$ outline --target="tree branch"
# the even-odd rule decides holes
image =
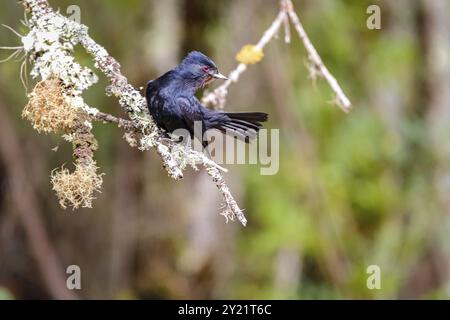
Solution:
[[[335,102],[344,112],[348,112],[351,107],[350,101],[346,96],[335,78],[328,70],[311,42],[304,29],[294,8],[291,0],[280,0],[280,10],[277,16],[268,29],[264,33],[260,40],[255,46],[255,50],[261,50],[272,40],[279,30],[282,25],[284,26],[285,36],[285,42],[290,43],[291,36],[289,26],[289,19],[294,26],[308,53],[308,59],[311,64],[309,68],[312,77],[314,78],[318,74],[325,79],[335,94]],[[238,81],[241,74],[247,70],[247,65],[241,62],[229,75],[229,79],[213,91],[205,94],[202,101],[206,105],[219,109],[224,109],[226,102],[226,97],[230,86]]]
[[[348,112],[351,107],[351,102],[344,93],[334,76],[330,73],[324,64],[321,58],[312,44],[303,27],[296,12],[295,11],[291,0],[283,0],[285,9],[289,16],[291,21],[295,28],[300,38],[303,42],[304,46],[308,53],[308,58],[311,63],[313,68],[315,72],[319,73],[327,82],[335,94],[336,97],[335,102],[344,112]]]
[[[243,225],[247,224],[245,218],[225,183],[220,171],[227,172],[203,154],[183,147],[171,140],[164,137],[157,127],[148,112],[145,98],[129,84],[126,77],[121,74],[120,65],[105,49],[94,41],[89,35],[86,26],[70,20],[52,10],[47,0],[18,0],[31,12],[30,27],[30,33],[22,39],[23,49],[34,64],[34,68],[31,74],[35,77],[39,76],[44,80],[56,72],[67,87],[71,88],[71,96],[75,96],[77,106],[88,113],[92,120],[114,123],[128,132],[134,132],[143,135],[138,144],[140,150],[156,149],[169,176],[177,180],[183,178],[183,170],[189,165],[196,169],[197,164],[203,165],[210,175],[221,193],[226,204],[225,216],[232,220],[235,216]],[[285,42],[289,43],[291,38],[289,26],[289,20],[293,24],[308,53],[308,59],[311,64],[309,69],[312,76],[318,74],[326,80],[335,94],[335,103],[345,112],[349,111],[351,104],[336,80],[325,66],[308,37],[295,11],[291,0],[280,0],[280,11],[270,26],[253,48],[260,51],[275,37],[281,26],[284,26],[285,36]],[[127,113],[130,120],[119,118],[90,107],[85,104],[81,94],[86,88],[95,83],[96,79],[90,70],[82,67],[74,61],[72,54],[73,45],[80,43],[92,57],[95,62],[95,66],[108,78],[110,84],[107,88],[107,92],[117,97],[121,106]],[[247,70],[248,65],[240,62],[235,69],[229,74],[229,79],[211,93],[206,93],[202,100],[204,104],[220,109],[224,108],[229,87],[239,80],[241,74]],[[49,47],[48,43],[52,39],[39,39],[50,34],[57,35],[57,39]],[[52,63],[56,59],[60,59],[60,64],[56,70]],[[75,75],[78,80],[73,80],[73,70],[81,70]],[[67,38],[62,46],[59,41],[62,37]],[[46,57],[44,53],[54,54]],[[36,43],[43,40],[47,41],[43,43]]]
[[[239,63],[235,69],[229,73],[228,79],[222,85],[217,88],[212,92],[206,93],[202,99],[202,103],[208,106],[214,107],[218,109],[224,109],[226,102],[226,97],[228,93],[228,89],[233,83],[237,83],[242,73],[244,73],[247,69],[247,65],[243,63]],[[275,19],[272,23],[270,27],[266,30],[261,38],[255,46],[255,48],[260,50],[264,48],[277,33],[280,27],[285,20],[286,15],[284,11],[280,11]]]

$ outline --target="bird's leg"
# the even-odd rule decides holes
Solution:
[[[161,137],[164,139],[168,140],[172,140],[171,137],[171,135],[166,131],[162,130],[160,131],[161,133]]]
[[[179,143],[183,142],[184,138],[185,137],[180,136],[179,137],[175,137],[171,138],[177,143]]]
[[[190,150],[191,146],[191,139],[189,132],[185,131],[179,131],[177,132],[169,133],[170,138],[170,142],[171,141],[177,144],[181,144],[185,150],[186,153]]]
[[[176,143],[180,143],[184,140],[183,136],[178,136],[173,134],[166,131],[161,131],[162,139],[163,140],[164,140]]]

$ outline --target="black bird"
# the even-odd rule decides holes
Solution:
[[[261,122],[267,121],[268,114],[260,112],[246,112],[232,113],[215,111],[204,107],[195,96],[196,92],[216,79],[228,79],[218,72],[218,68],[210,58],[200,52],[194,51],[189,53],[179,65],[155,80],[149,81],[146,91],[147,104],[151,115],[159,127],[169,133],[179,129],[185,129],[189,131],[191,138],[194,138],[194,123],[199,121],[202,126],[202,136],[195,137],[201,141],[204,147],[208,146],[208,141],[203,141],[203,134],[210,129],[216,129],[224,133],[231,134],[235,137],[248,143],[250,139],[255,138],[258,131],[262,126]]]

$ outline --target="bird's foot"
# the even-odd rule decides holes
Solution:
[[[179,143],[183,142],[184,141],[184,137],[180,136],[177,136],[170,133],[164,131],[163,133],[162,131],[162,135],[161,139],[168,142]]]

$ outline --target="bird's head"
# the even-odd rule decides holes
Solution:
[[[220,79],[227,80],[227,78],[219,72],[217,67],[213,61],[205,55],[198,51],[194,51],[189,53],[177,67],[176,69],[175,69],[180,76],[189,83],[193,85],[195,89],[199,89],[204,87],[216,79]]]

